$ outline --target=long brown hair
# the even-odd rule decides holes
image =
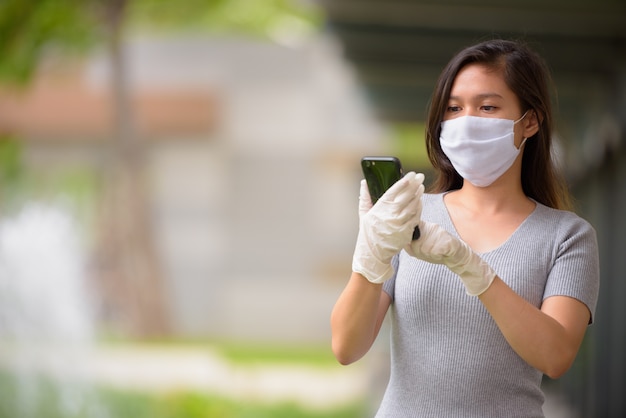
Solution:
[[[429,158],[437,173],[437,177],[431,188],[431,192],[444,192],[461,188],[463,180],[442,150],[439,141],[441,125],[448,102],[452,85],[459,71],[468,64],[477,63],[487,66],[502,73],[505,83],[517,96],[523,113],[531,108],[536,114],[539,124],[539,131],[526,142],[522,159],[522,185],[524,193],[529,197],[549,207],[560,209],[571,209],[570,196],[565,182],[556,168],[552,155],[552,109],[548,87],[551,83],[551,78],[543,59],[523,43],[506,40],[489,40],[464,49],[454,56],[441,73],[432,96],[428,114],[426,129],[426,145]]]

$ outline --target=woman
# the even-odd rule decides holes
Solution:
[[[544,398],[540,386],[543,374],[556,379],[571,367],[595,311],[599,282],[599,266],[595,231],[588,223],[569,211],[566,185],[557,174],[551,156],[552,119],[547,72],[542,60],[524,45],[512,41],[492,40],[464,49],[449,62],[438,80],[429,109],[426,140],[429,157],[438,174],[431,194],[423,194],[422,176],[411,173],[394,185],[373,207],[366,186],[362,181],[359,210],[360,226],[350,280],[336,303],[331,316],[333,352],[342,365],[359,360],[371,347],[387,312],[391,310],[391,378],[376,417],[541,417]],[[411,232],[418,223],[422,237],[411,242]]]

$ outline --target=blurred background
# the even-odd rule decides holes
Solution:
[[[626,413],[626,304],[626,219],[626,4],[621,0],[490,1],[356,0],[3,0],[0,4],[0,417],[371,417],[386,385],[388,355],[385,329],[371,352],[355,366],[338,366],[330,351],[329,314],[349,275],[357,222],[356,215],[361,156],[366,154],[397,155],[408,169],[430,172],[422,137],[427,104],[438,73],[456,51],[477,41],[499,37],[525,40],[547,59],[556,84],[558,156],[576,199],[577,212],[597,228],[601,259],[601,291],[597,312],[574,366],[561,380],[547,381],[546,417],[623,417]]]

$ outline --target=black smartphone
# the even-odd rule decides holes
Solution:
[[[363,157],[361,160],[361,166],[373,204],[383,195],[385,191],[401,178],[404,174],[400,160],[396,157],[388,156],[382,157]],[[419,227],[415,227],[412,240],[418,239],[420,235]]]

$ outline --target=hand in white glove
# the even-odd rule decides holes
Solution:
[[[486,291],[493,281],[496,275],[489,265],[485,262],[464,242],[453,236],[437,224],[421,221],[419,225],[421,234],[420,239],[410,243],[405,249],[410,255],[428,262],[446,265],[450,270],[459,275],[461,280],[465,286],[468,295],[477,296]]]
[[[363,275],[366,279],[373,283],[381,283],[389,279],[393,274],[391,263],[393,256],[410,243],[415,226],[419,223],[422,208],[421,199],[424,189],[423,183],[424,175],[410,172],[389,188],[373,206],[366,182],[362,179],[359,200],[359,211],[360,225],[352,265],[352,270]]]

